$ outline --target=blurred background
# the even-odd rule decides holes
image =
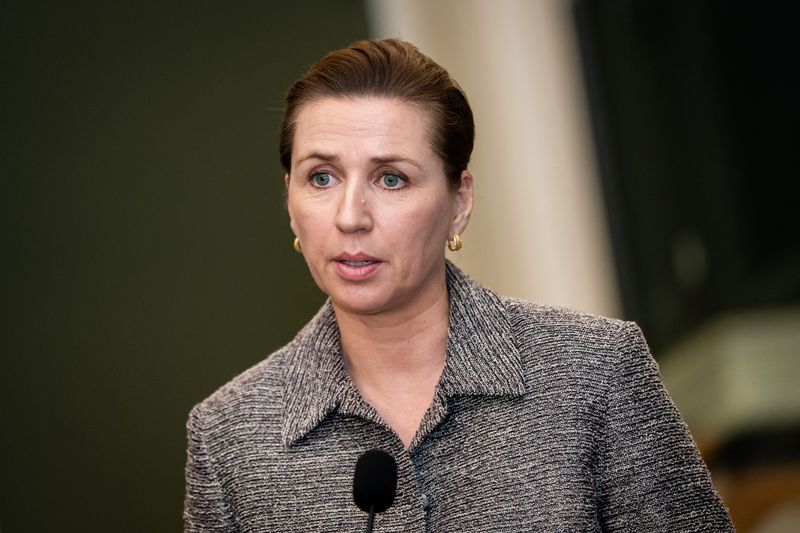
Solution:
[[[186,417],[191,406],[292,338],[324,300],[292,246],[276,145],[283,92],[313,61],[359,38],[394,36],[410,40],[448,69],[466,90],[475,111],[478,137],[474,160],[477,202],[463,251],[451,255],[467,272],[503,294],[635,320],[643,327],[666,382],[694,435],[741,532],[795,531],[800,520],[800,234],[793,183],[798,177],[798,103],[790,20],[782,4],[687,0],[654,3],[629,0],[417,0],[143,3],[86,0],[71,3],[0,1],[0,89],[2,96],[0,216],[3,313],[0,382],[0,532],[181,530]]]

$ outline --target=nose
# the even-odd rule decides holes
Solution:
[[[369,231],[372,227],[372,219],[370,206],[369,195],[363,183],[358,179],[348,179],[343,188],[343,195],[340,199],[335,222],[337,229],[346,233],[352,233],[360,231]]]

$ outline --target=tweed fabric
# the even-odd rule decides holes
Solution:
[[[730,521],[683,421],[661,384],[659,373],[636,324],[551,308],[499,296],[477,284],[448,262],[447,283],[450,299],[449,335],[445,367],[433,401],[409,449],[360,396],[342,364],[338,330],[331,304],[327,303],[293,341],[235,379],[194,408],[189,416],[184,519],[185,531],[363,532],[367,517],[352,502],[352,476],[357,457],[368,448],[388,450],[398,462],[398,492],[392,508],[375,518],[375,532],[661,531],[732,531]]]

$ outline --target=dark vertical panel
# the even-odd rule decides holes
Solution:
[[[317,2],[200,2],[143,4],[130,2],[3,2],[0,23],[2,114],[0,221],[2,225],[2,368],[0,372],[0,530],[5,531],[179,531],[183,492],[184,424],[190,406],[291,338],[322,301],[299,256],[293,253],[276,150],[279,110],[284,89],[317,57],[367,34],[360,1]]]
[[[800,224],[793,212],[794,198],[787,192],[798,167],[798,86],[792,75],[791,18],[778,3],[704,1],[651,2],[578,0],[574,3],[606,198],[626,316],[641,322],[655,348],[664,346],[719,311],[745,306],[781,304],[800,300]]]

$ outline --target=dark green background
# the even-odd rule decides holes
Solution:
[[[0,32],[2,43],[2,186],[0,196],[2,231],[2,320],[0,526],[3,533],[26,531],[175,531],[181,528],[186,415],[193,404],[291,338],[323,300],[301,260],[292,250],[276,148],[282,95],[292,81],[325,52],[367,35],[361,2],[320,0],[299,2],[188,2],[172,5],[105,2],[1,3]]]

